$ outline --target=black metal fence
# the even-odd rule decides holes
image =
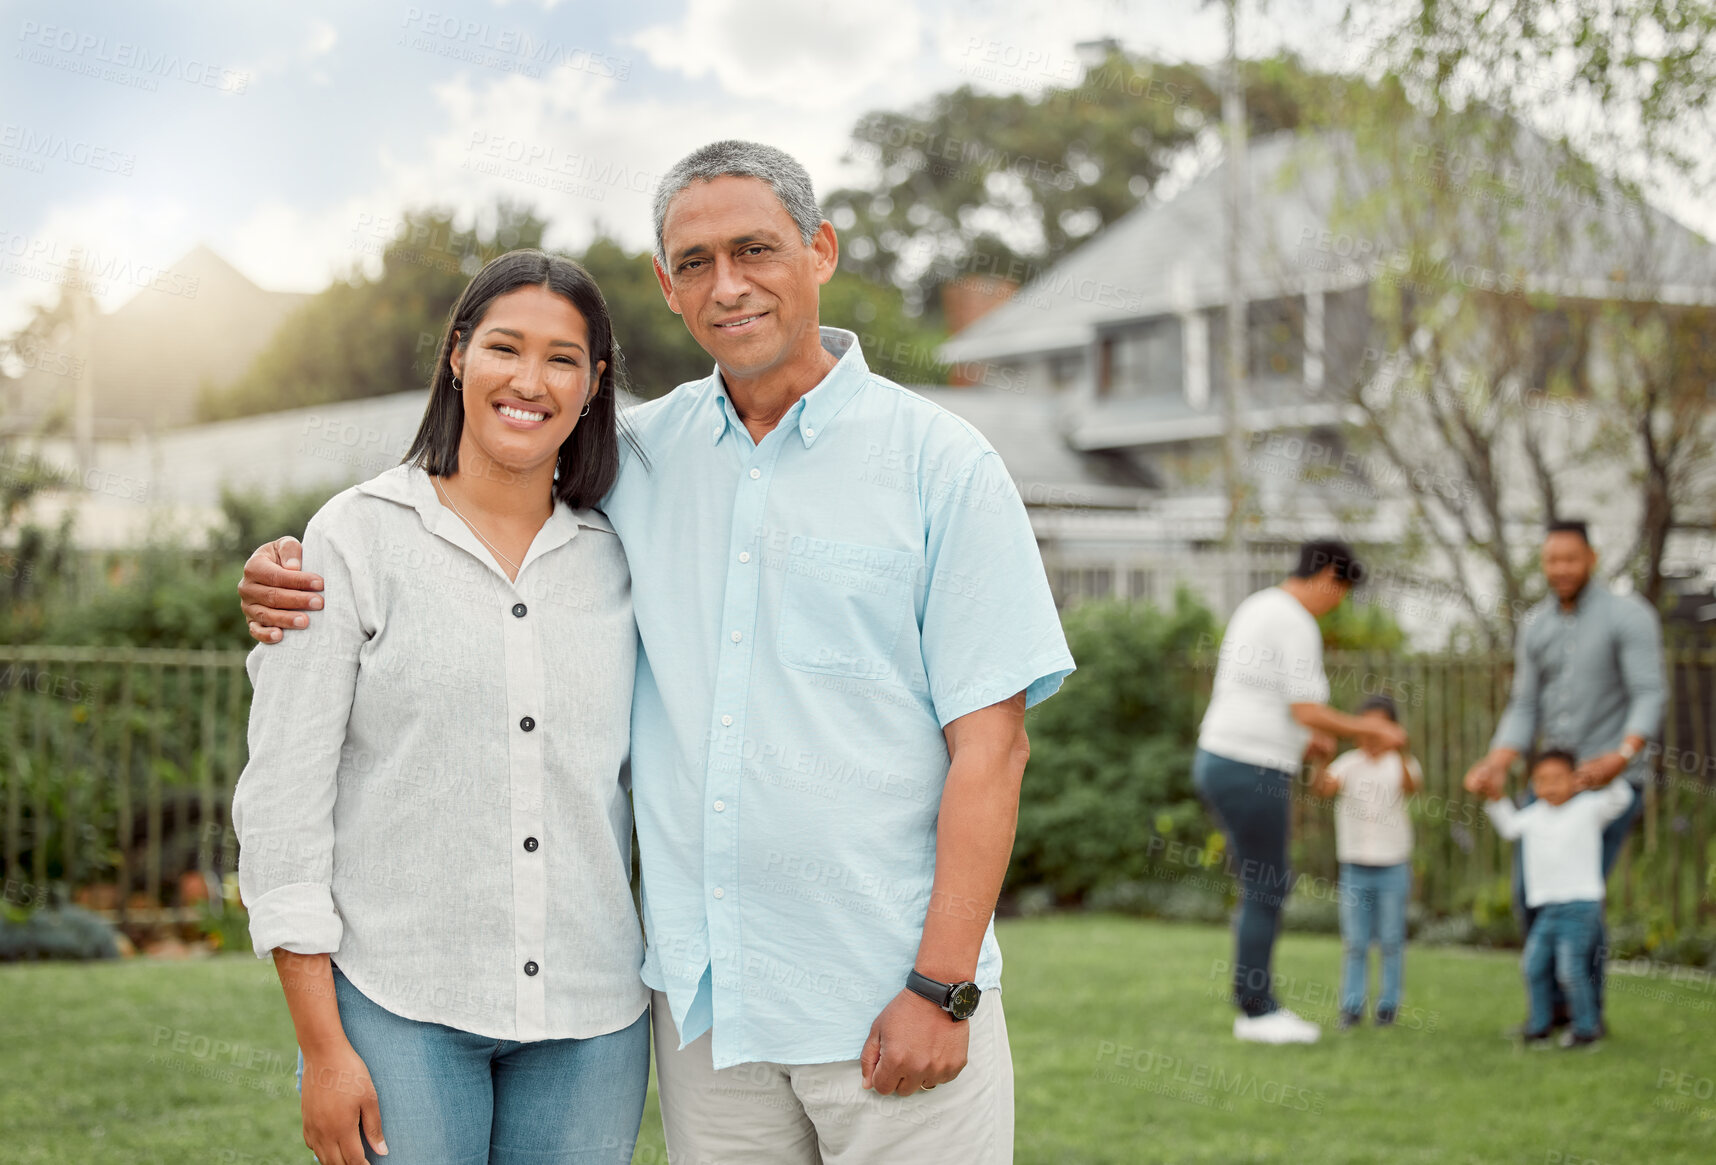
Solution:
[[[55,885],[124,925],[187,919],[205,899],[219,899],[221,880],[236,868],[236,842],[228,820],[233,787],[245,761],[250,688],[243,670],[245,652],[0,646],[0,859],[9,903],[43,903]],[[1512,661],[1483,655],[1393,656],[1334,654],[1326,661],[1335,703],[1349,708],[1366,694],[1383,691],[1395,697],[1427,779],[1414,807],[1420,872],[1416,895],[1434,915],[1468,909],[1475,893],[1493,889],[1507,871],[1506,850],[1460,783],[1468,765],[1483,754],[1507,694]],[[1672,649],[1667,664],[1673,700],[1641,819],[1610,890],[1622,910],[1659,918],[1677,928],[1709,921],[1716,906],[1716,762],[1711,735],[1716,716],[1716,649]],[[1326,806],[1303,796],[1295,799],[1294,864],[1300,871],[1334,876],[1333,820]],[[1207,685],[1208,671],[1187,660],[1186,670]]]

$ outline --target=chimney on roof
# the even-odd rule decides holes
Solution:
[[[982,317],[1010,299],[1021,285],[1016,281],[993,275],[979,274],[965,274],[941,285],[940,291],[944,320],[950,336],[958,334]]]
[[[1100,66],[1112,55],[1123,50],[1121,43],[1117,38],[1110,36],[1076,43],[1074,47],[1075,54],[1084,66],[1088,69]]]
[[[940,290],[944,320],[950,336],[957,334],[1011,298],[1021,285],[1016,281],[992,275],[965,274],[941,285]],[[949,383],[955,387],[968,387],[982,382],[984,370],[980,363],[953,365],[949,371]]]

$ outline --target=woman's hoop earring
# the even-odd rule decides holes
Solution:
[[[590,409],[590,405],[587,403],[579,415],[580,419],[581,418],[587,415]]]
[[[462,391],[462,384],[460,379],[457,375],[452,378],[451,386],[454,391]]]

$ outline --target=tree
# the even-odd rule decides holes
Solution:
[[[383,249],[381,274],[373,279],[356,269],[304,303],[283,323],[272,340],[242,377],[224,390],[207,392],[198,406],[201,419],[212,420],[419,389],[428,385],[450,309],[473,275],[488,261],[513,248],[540,247],[546,224],[533,211],[504,203],[497,208],[492,227],[458,227],[446,211],[408,211]]]
[[[1439,450],[1450,449],[1480,513],[1417,495],[1423,531],[1452,560],[1460,535],[1479,548],[1493,567],[1500,603],[1478,604],[1476,580],[1462,577],[1463,595],[1499,642],[1506,642],[1535,562],[1535,521],[1557,516],[1591,489],[1593,471],[1624,478],[1636,491],[1640,534],[1613,569],[1633,576],[1652,602],[1662,598],[1664,556],[1673,530],[1716,522],[1716,490],[1709,469],[1716,444],[1710,400],[1716,369],[1707,338],[1716,319],[1705,303],[1716,279],[1707,244],[1665,217],[1642,198],[1643,184],[1665,177],[1702,194],[1709,191],[1716,148],[1708,106],[1716,79],[1716,6],[1706,2],[1619,4],[1606,0],[1420,0],[1409,4],[1352,3],[1347,12],[1348,34],[1375,43],[1371,67],[1384,71],[1392,101],[1354,111],[1367,163],[1385,170],[1386,201],[1416,209],[1423,227],[1401,251],[1406,267],[1433,267],[1453,252],[1497,275],[1520,274],[1518,257],[1529,253],[1535,275],[1597,254],[1608,261],[1607,272],[1580,271],[1584,288],[1528,286],[1501,298],[1476,288],[1402,295],[1383,305],[1403,360],[1394,371],[1421,395],[1423,427],[1382,430],[1383,417],[1367,409],[1369,435],[1401,467]],[[1575,400],[1631,439],[1578,438],[1537,403]],[[1510,514],[1503,467],[1511,456],[1529,468],[1531,501]],[[1407,165],[1387,135],[1409,119],[1421,127],[1416,165]],[[1519,157],[1527,140],[1548,145],[1536,159]],[[1483,327],[1456,325],[1454,319],[1488,313]]]
[[[601,235],[590,244],[580,259],[602,289],[624,359],[628,385],[632,394],[649,400],[662,395],[681,383],[707,376],[714,363],[665,303],[656,278],[649,251],[629,252],[613,239]]]
[[[1200,684],[1188,681],[1186,662],[1219,640],[1217,620],[1188,591],[1180,590],[1171,608],[1104,600],[1079,604],[1062,615],[1068,644],[1079,665],[1056,698],[1040,703],[1026,717],[1033,752],[1021,796],[1016,843],[1006,879],[1010,890],[1043,883],[1061,897],[1079,897],[1112,882],[1147,880],[1152,873],[1155,834],[1192,842],[1205,836],[1207,820],[1190,782],[1199,718]]]
[[[87,319],[94,307],[90,289],[75,280],[62,284],[55,303],[37,307],[27,322],[15,333],[0,341],[0,591],[7,599],[0,613],[0,640],[9,640],[13,622],[37,608],[51,580],[60,576],[69,558],[74,515],[68,507],[52,531],[24,518],[34,497],[71,485],[72,477],[42,458],[33,443],[36,435],[15,427],[5,416],[5,403],[11,396],[12,370],[44,369],[61,370],[76,345],[71,334],[76,319]],[[39,426],[50,431],[67,422],[64,410],[48,414]]]
[[[1113,51],[1075,84],[1044,89],[1038,96],[980,94],[967,85],[934,96],[914,111],[871,111],[853,129],[847,159],[870,163],[873,177],[862,186],[834,190],[824,200],[825,211],[843,236],[842,269],[906,290],[907,311],[939,317],[935,288],[964,274],[995,275],[1022,282],[1151,196],[1163,179],[1188,160],[1220,117],[1220,101],[1211,78],[1198,66],[1166,64]],[[1245,81],[1252,132],[1267,133],[1299,125],[1312,106],[1329,104],[1329,92],[1349,89],[1351,81],[1311,73],[1290,56],[1247,64]]]

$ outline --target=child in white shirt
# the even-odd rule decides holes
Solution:
[[[1367,995],[1369,947],[1374,943],[1379,949],[1382,982],[1374,1019],[1379,1027],[1394,1023],[1402,988],[1407,903],[1411,884],[1412,829],[1406,806],[1408,798],[1422,786],[1418,762],[1398,750],[1381,751],[1368,746],[1339,755],[1317,778],[1312,791],[1325,797],[1338,793],[1335,810],[1336,846],[1340,869],[1340,921],[1343,945],[1339,1024],[1344,1030],[1361,1021]],[[1378,695],[1366,699],[1358,708],[1359,717],[1397,722],[1396,706],[1390,696]]]
[[[1530,1044],[1548,1040],[1552,1023],[1551,998],[1553,982],[1559,980],[1572,1011],[1572,1029],[1562,1040],[1563,1047],[1587,1046],[1598,1039],[1598,1016],[1588,969],[1600,938],[1605,889],[1601,866],[1603,828],[1628,808],[1634,795],[1630,784],[1621,778],[1598,790],[1580,792],[1573,775],[1577,758],[1562,749],[1543,752],[1532,765],[1532,781],[1537,800],[1520,809],[1504,798],[1488,801],[1486,808],[1500,836],[1519,840],[1522,848],[1526,904],[1537,911],[1527,939],[1522,963],[1531,1007],[1524,1039]]]

